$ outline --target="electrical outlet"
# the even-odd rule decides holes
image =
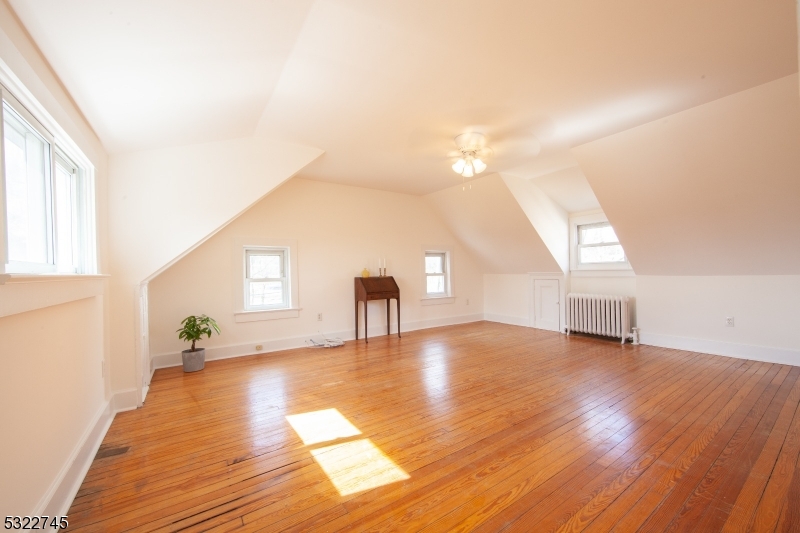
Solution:
[[[256,345],[255,348],[257,351],[261,351],[263,349],[263,345],[259,344],[260,345]]]
[[[726,327],[734,327],[734,317],[726,317]]]
[[[323,317],[322,313],[318,313],[317,318],[318,321],[322,321],[323,319]]]

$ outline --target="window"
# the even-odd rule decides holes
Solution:
[[[91,205],[87,173],[55,143],[53,135],[12,96],[4,88],[0,88],[2,95],[3,155],[0,213],[0,228],[4,228],[5,247],[1,252],[6,273],[92,273],[94,269]]]
[[[425,251],[425,272],[426,294],[429,297],[442,297],[449,296],[449,268],[448,253],[437,251]]]
[[[245,248],[245,271],[244,298],[246,310],[260,310],[283,309],[291,307],[289,271],[288,259],[289,255],[289,250],[285,248]]]
[[[585,266],[610,263],[623,264],[627,262],[626,257],[612,226],[607,222],[580,225],[577,227],[578,233],[578,263]]]

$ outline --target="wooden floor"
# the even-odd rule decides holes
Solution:
[[[404,337],[377,337],[333,349],[304,349],[208,363],[202,372],[184,375],[179,367],[157,371],[144,408],[117,415],[69,513],[70,530],[81,531],[673,531],[787,531],[800,529],[800,368],[572,336],[486,322],[404,333]],[[286,417],[305,414],[312,419],[306,446]]]

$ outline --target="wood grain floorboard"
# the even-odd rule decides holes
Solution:
[[[156,371],[144,408],[116,415],[102,446],[128,450],[94,460],[69,512],[70,531],[100,532],[301,531],[700,531],[797,531],[800,493],[800,368],[615,342],[487,322],[407,332],[403,338],[377,337],[335,349],[300,349],[207,363],[204,371],[185,375],[179,367]],[[359,433],[306,445],[285,417],[335,408]],[[321,421],[313,428],[324,432],[333,422]]]

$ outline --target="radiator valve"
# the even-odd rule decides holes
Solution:
[[[634,345],[638,345],[640,344],[639,339],[639,328],[637,327],[633,327],[632,330],[632,344]]]

